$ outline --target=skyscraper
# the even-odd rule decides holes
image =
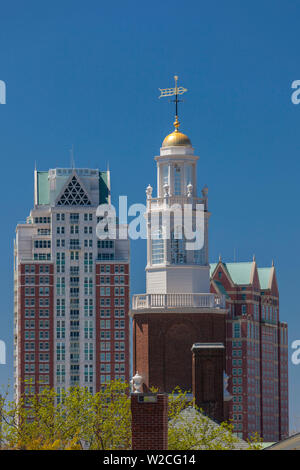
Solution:
[[[96,226],[99,221],[96,211],[99,204],[110,202],[110,173],[93,169],[57,168],[46,171],[34,171],[34,206],[25,222],[17,224],[14,252],[14,366],[16,399],[22,394],[28,395],[39,392],[45,386],[54,387],[58,393],[72,386],[87,386],[93,394],[99,387],[114,378],[127,381],[129,377],[129,240],[99,240],[96,234]]]
[[[274,264],[270,267],[258,268],[255,259],[251,262],[244,262],[226,263],[221,260],[217,263],[211,265],[211,292],[225,295],[228,312],[226,322],[226,371],[229,377],[229,391],[233,397],[230,406],[229,416],[237,433],[245,439],[255,432],[259,433],[264,441],[278,441],[288,436],[288,345],[287,324],[279,320],[279,294]]]

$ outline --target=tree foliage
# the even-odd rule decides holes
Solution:
[[[109,450],[127,450],[131,448],[131,425],[130,394],[129,385],[116,380],[108,384],[95,394],[91,394],[87,388],[75,387],[63,392],[59,397],[54,389],[45,389],[37,395],[22,397],[17,403],[8,400],[8,391],[0,396],[0,448],[32,450],[65,450],[86,449]],[[168,436],[170,450],[221,449],[233,449],[238,447],[239,441],[233,433],[233,427],[227,423],[216,425],[202,413],[197,411],[195,405],[188,394],[177,388],[169,397],[168,419],[169,417]],[[256,436],[249,444],[249,449],[259,448],[259,440]]]

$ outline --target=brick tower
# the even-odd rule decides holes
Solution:
[[[133,320],[133,372],[138,372],[143,378],[145,391],[152,386],[158,387],[159,391],[170,393],[177,385],[186,390],[192,390],[192,348],[195,343],[217,343],[225,345],[225,319],[226,313],[224,296],[210,292],[210,280],[208,256],[208,223],[209,217],[206,186],[202,190],[202,197],[197,197],[196,170],[197,158],[188,137],[179,131],[179,122],[176,114],[173,132],[164,139],[159,156],[155,157],[157,165],[157,197],[152,197],[152,186],[147,186],[147,210],[145,215],[147,224],[147,245],[146,294],[134,295],[131,313]],[[225,355],[211,355],[210,361],[213,369],[223,371],[225,367]],[[188,231],[189,224],[194,229],[194,242]],[[217,367],[221,360],[223,366]]]

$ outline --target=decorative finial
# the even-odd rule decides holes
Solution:
[[[135,375],[131,380],[130,383],[132,387],[132,392],[135,393],[142,393],[141,390],[142,385],[143,383],[143,379],[141,375],[139,375],[138,370]]]
[[[222,258],[220,253],[219,256],[219,262],[222,262]]]
[[[151,199],[152,197],[152,191],[153,189],[150,184],[149,184],[146,189],[146,191],[147,199]]]
[[[203,198],[206,198],[208,193],[208,187],[209,186],[205,185],[202,190],[202,192],[201,190]]]
[[[274,267],[274,259],[272,259],[272,267]]]
[[[180,123],[178,119],[178,103],[183,101],[178,99],[178,95],[180,95],[188,91],[188,90],[182,87],[178,87],[177,82],[178,84],[178,77],[176,74],[174,77],[175,83],[175,88],[159,89],[161,93],[160,97],[159,98],[167,96],[175,96],[175,99],[170,101],[175,103],[175,123],[174,121],[175,132],[178,132],[178,129],[180,125]]]
[[[255,254],[253,254],[253,262],[257,261],[256,260]]]
[[[193,193],[193,186],[190,182],[187,186],[187,197],[192,197]]]
[[[227,388],[228,388],[228,386],[229,376],[227,375],[225,371],[223,373],[223,397],[224,401],[229,401],[233,398],[231,394],[229,392]]]

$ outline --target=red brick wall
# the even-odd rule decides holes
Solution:
[[[168,396],[165,394],[160,394],[156,395],[157,402],[153,403],[140,403],[138,397],[145,397],[148,395],[132,393],[131,398],[132,426],[132,450],[167,450],[168,446]]]
[[[192,357],[191,346],[197,342],[218,342],[225,343],[225,314],[219,313],[152,313],[136,314],[133,323],[133,374],[137,371],[142,375],[146,387],[156,386],[160,392],[171,392],[177,385],[186,390],[192,390]]]

